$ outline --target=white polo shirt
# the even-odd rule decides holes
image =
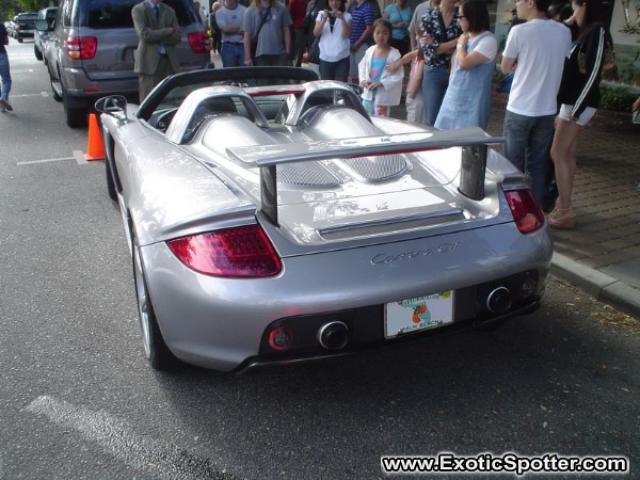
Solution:
[[[507,110],[517,114],[532,117],[555,115],[557,111],[557,95],[561,81],[565,58],[569,55],[571,44],[571,35],[569,29],[562,23],[552,20],[535,19],[515,26],[510,30],[504,51],[503,56],[517,61],[512,85],[507,106]]]

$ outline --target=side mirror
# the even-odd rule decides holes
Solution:
[[[36,29],[40,32],[48,32],[52,30],[50,27],[49,22],[45,19],[37,19],[36,22]]]
[[[103,97],[96,101],[95,106],[96,111],[109,115],[124,123],[127,119],[127,102],[126,97],[119,95],[110,95],[112,96]]]

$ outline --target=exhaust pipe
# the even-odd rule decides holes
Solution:
[[[317,337],[318,341],[322,347],[328,350],[339,350],[345,347],[348,342],[348,336],[349,330],[347,325],[341,321],[331,321],[321,326],[317,333]]]
[[[486,306],[489,311],[494,314],[501,314],[507,312],[511,308],[512,302],[511,293],[509,289],[503,286],[496,288],[489,293],[486,300]]]

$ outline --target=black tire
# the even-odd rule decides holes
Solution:
[[[23,43],[23,39],[21,37],[17,37],[17,40],[19,43]]]
[[[152,368],[159,371],[168,370],[175,366],[178,362],[175,356],[171,353],[164,340],[158,324],[148,292],[142,264],[138,250],[137,240],[134,236],[132,239],[132,252],[134,283],[136,292],[136,297],[138,308],[138,315],[143,338],[143,344],[145,356]]]
[[[80,107],[72,106],[72,101],[69,95],[63,90],[63,101],[66,123],[71,128],[83,128],[87,126],[88,108],[84,107]]]
[[[110,163],[108,159],[105,160],[106,172],[106,178],[107,192],[110,199],[117,202],[117,194]]]
[[[37,60],[41,61],[43,60],[43,56],[41,51],[39,50],[35,44],[34,45],[34,53]]]

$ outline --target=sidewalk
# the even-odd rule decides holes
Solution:
[[[582,288],[599,299],[611,303],[633,315],[640,318],[640,191],[635,190],[640,182],[640,126],[631,124],[630,115],[626,116],[609,112],[599,112],[578,139],[577,170],[574,191],[574,204],[576,208],[578,224],[576,230],[564,231],[551,230],[555,249],[552,268],[554,273]],[[489,130],[491,134],[501,134],[506,98],[496,95]]]

